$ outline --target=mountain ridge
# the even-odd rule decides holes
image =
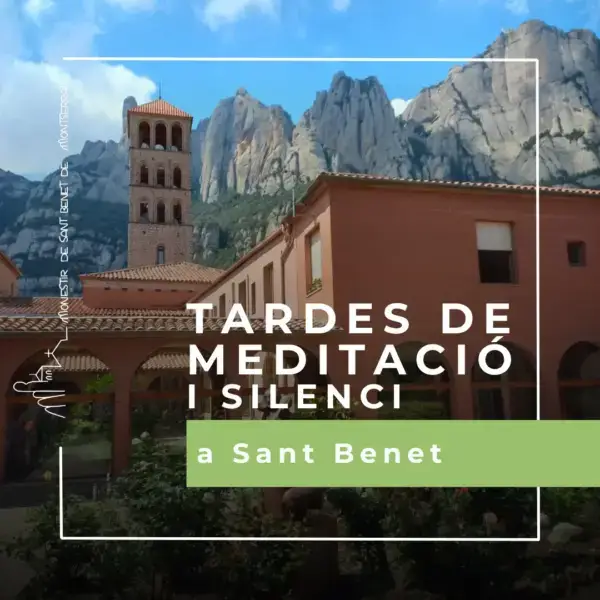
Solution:
[[[360,173],[415,179],[521,183],[535,182],[535,65],[478,62],[451,67],[446,78],[416,94],[402,115],[397,118],[384,88],[375,76],[358,80],[338,70],[327,90],[320,90],[296,124],[282,105],[267,106],[242,88],[218,103],[210,117],[200,120],[192,131],[192,172],[194,195],[196,260],[224,268],[268,234],[288,212],[292,202],[321,171]],[[600,188],[600,40],[588,30],[564,31],[534,19],[513,30],[502,32],[479,57],[484,58],[539,58],[540,81],[540,176],[543,184]],[[125,267],[128,194],[127,140],[124,132],[120,140],[87,142],[80,153],[69,158],[72,165],[73,286],[77,286],[77,273]],[[41,182],[31,182],[0,170],[0,245],[24,271],[24,293],[55,293],[53,279],[44,275],[57,258],[55,203],[51,195],[58,173],[51,173]],[[134,97],[127,97],[122,108],[125,129],[127,109],[137,104]]]

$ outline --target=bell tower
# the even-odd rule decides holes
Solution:
[[[150,265],[192,261],[192,238],[193,228],[191,210],[191,140],[192,116],[160,98],[129,109],[127,116],[130,176],[129,191],[128,268]]]

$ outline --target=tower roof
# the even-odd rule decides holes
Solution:
[[[128,113],[143,114],[154,116],[159,116],[176,117],[188,119],[193,119],[192,115],[189,114],[173,105],[161,98],[149,102],[129,109]]]

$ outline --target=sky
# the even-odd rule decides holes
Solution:
[[[398,114],[419,91],[444,79],[451,65],[440,63],[419,64],[345,63],[341,61],[318,63],[91,62],[63,61],[64,56],[129,57],[189,57],[193,56],[262,57],[470,57],[481,53],[503,30],[515,28],[528,19],[539,19],[565,30],[586,28],[600,34],[600,0],[421,0],[416,3],[405,0],[0,0],[0,114],[5,115],[0,128],[0,168],[35,178],[56,169],[63,153],[57,143],[59,131],[58,120],[61,89],[67,89],[69,101],[69,142],[71,153],[79,152],[85,140],[119,139],[123,98],[132,94],[140,104],[157,97],[159,85],[162,97],[195,116],[195,122],[210,115],[217,103],[242,87],[265,104],[280,104],[296,120],[310,107],[318,91],[329,88],[333,75],[340,70],[357,79],[373,75],[380,80]]]

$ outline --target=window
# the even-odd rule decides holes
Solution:
[[[177,188],[181,188],[182,176],[181,170],[179,167],[175,167],[174,171],[173,172],[173,187]]]
[[[182,214],[181,205],[178,203],[176,203],[173,208],[173,218],[175,222],[181,225],[182,221]]]
[[[146,165],[142,164],[141,166],[140,173],[140,183],[143,184],[148,184],[149,182],[149,173],[148,169]]]
[[[251,315],[255,315],[256,313],[256,286],[255,282],[252,282],[250,288],[250,307]]]
[[[140,205],[140,221],[143,222],[148,222],[148,204],[145,202],[141,202]]]
[[[512,235],[512,227],[511,223],[487,222],[478,222],[476,226],[480,279],[480,283],[516,283]]]
[[[156,184],[157,186],[164,187],[165,185],[165,172],[164,168],[159,168],[157,171]]]
[[[264,267],[263,272],[263,289],[264,300],[265,304],[269,304],[274,302],[274,283],[273,262]]]
[[[156,264],[160,265],[165,264],[165,250],[164,246],[160,245],[162,246],[158,246],[157,251]]]
[[[159,202],[157,206],[157,223],[165,223],[165,206],[163,202]]]
[[[319,229],[307,236],[307,242],[308,250],[307,254],[308,262],[308,277],[307,286],[308,292],[316,291],[322,287],[322,266],[321,239]]]
[[[183,132],[181,126],[178,124],[174,124],[172,128],[172,148],[179,150],[177,151],[182,151],[183,147]]]
[[[246,281],[243,281],[238,284],[238,301],[242,306],[245,312],[247,308],[247,288]]]
[[[585,266],[586,262],[586,246],[584,242],[579,241],[577,242],[567,242],[567,252],[569,264],[571,266]]]
[[[226,316],[226,294],[222,294],[219,298],[219,317],[225,318]]]
[[[156,125],[155,132],[155,149],[160,149],[165,150],[167,146],[167,129],[165,124],[161,123]]]
[[[138,130],[139,148],[148,148],[150,144],[150,125],[146,122],[140,122]]]

